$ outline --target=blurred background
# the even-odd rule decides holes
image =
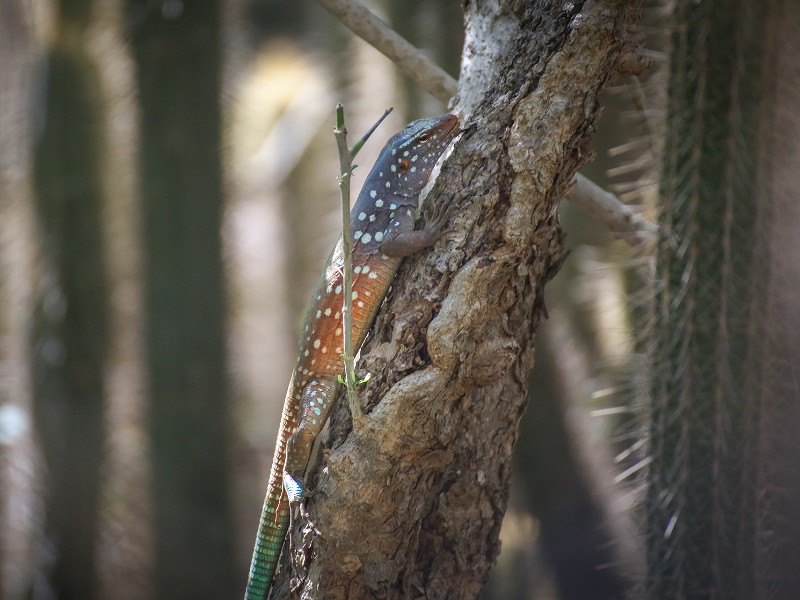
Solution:
[[[390,106],[395,109],[361,153],[354,183],[356,191],[385,140],[409,120],[444,113],[446,108],[397,72],[389,60],[352,34],[315,3],[238,0],[192,3],[181,0],[1,0],[0,5],[0,563],[0,598],[235,598],[243,589],[298,331],[307,298],[340,228],[333,115],[335,103],[344,102],[351,134],[360,135]],[[653,264],[646,252],[632,250],[567,202],[561,208],[571,254],[562,272],[548,289],[549,319],[537,338],[537,366],[530,383],[532,401],[521,427],[510,507],[501,533],[503,550],[484,598],[619,598],[642,570],[642,542],[630,515],[642,482],[641,350],[631,336],[631,315],[644,307],[640,276]],[[593,144],[598,158],[584,174],[639,205],[652,195],[658,97],[663,83],[657,52],[650,52],[656,66],[644,79],[626,78],[605,95],[606,112]],[[456,78],[464,32],[459,1],[374,0],[369,7]],[[663,14],[648,12],[646,33],[657,37]]]

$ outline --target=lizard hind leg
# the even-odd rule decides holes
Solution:
[[[306,494],[303,477],[309,461],[314,441],[322,430],[329,415],[333,403],[337,396],[338,384],[335,380],[311,380],[305,387],[303,392],[300,410],[300,417],[297,428],[287,441],[286,460],[283,477],[283,484],[290,503],[299,502]]]

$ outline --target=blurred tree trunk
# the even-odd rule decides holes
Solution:
[[[463,13],[458,0],[440,0],[436,2],[427,2],[423,0],[389,0],[387,10],[390,25],[402,36],[421,50],[435,62],[453,76],[457,75],[460,57],[458,50],[463,44]],[[434,111],[441,111],[440,104],[408,77],[398,72],[395,76],[399,79],[397,87],[402,99],[401,104],[406,122]]]
[[[561,600],[622,600],[628,596],[630,582],[626,578],[626,565],[621,559],[621,542],[615,538],[605,490],[597,489],[598,475],[590,473],[590,468],[600,466],[601,475],[611,477],[612,469],[596,456],[592,462],[587,460],[587,442],[579,438],[583,431],[568,413],[583,410],[586,389],[580,389],[589,379],[586,362],[573,330],[567,325],[564,310],[552,311],[548,327],[537,334],[536,364],[531,380],[539,385],[531,390],[530,408],[523,417],[521,425],[522,437],[515,455],[515,475],[535,516],[539,519],[542,551],[551,569]]]
[[[95,597],[95,554],[104,434],[104,384],[108,335],[108,289],[102,224],[104,116],[102,91],[97,71],[84,46],[84,34],[89,22],[90,1],[64,0],[58,4],[55,34],[46,56],[41,125],[34,156],[36,206],[40,230],[41,273],[36,289],[32,351],[35,423],[45,462],[45,533],[47,541],[43,546],[44,572],[52,594],[61,599],[87,599]]]
[[[302,598],[477,598],[499,551],[498,533],[507,502],[511,457],[526,396],[526,376],[533,363],[533,335],[544,314],[543,288],[562,263],[563,239],[554,208],[578,167],[590,157],[586,145],[599,113],[598,95],[612,76],[629,31],[638,17],[637,3],[610,1],[579,3],[468,3],[465,53],[457,108],[467,124],[477,125],[460,139],[427,201],[454,204],[444,241],[404,263],[361,356],[360,370],[373,376],[362,389],[362,401],[372,408],[361,429],[351,433],[347,409],[341,403],[334,414],[317,473],[321,495],[308,502],[310,518],[316,528],[297,528],[291,555],[303,572],[297,583]],[[289,597],[289,568],[285,561],[277,579],[277,597]]]
[[[687,0],[675,3],[665,147],[661,183],[661,239],[658,248],[651,364],[652,417],[650,442],[652,458],[647,499],[647,598],[796,599],[800,583],[800,508],[800,437],[800,399],[795,363],[800,352],[798,238],[800,219],[796,195],[800,124],[797,114],[799,71],[795,45],[800,29],[800,11],[796,3],[774,0],[757,5],[739,0],[698,3]]]
[[[32,120],[29,108],[34,43],[32,28],[21,0],[0,1],[0,78],[2,82],[0,97],[0,182],[0,306],[0,367],[5,374],[0,385],[0,598],[11,597],[28,588],[31,572],[37,566],[31,559],[33,534],[29,521],[18,510],[18,506],[30,506],[33,493],[31,484],[23,492],[16,474],[21,458],[31,461],[31,439],[26,410],[31,408],[30,372],[25,372],[31,357],[30,320],[30,285],[19,285],[19,276],[30,273],[18,259],[21,246],[27,259],[38,244],[36,236],[31,235],[32,219],[35,209],[30,186],[32,161],[30,128]],[[33,484],[33,474],[28,470],[25,483]]]
[[[233,549],[233,521],[230,508],[227,460],[230,410],[226,377],[225,302],[220,231],[223,202],[223,178],[221,164],[220,64],[220,3],[212,1],[151,3],[145,0],[130,0],[128,18],[138,83],[141,114],[140,179],[143,213],[146,363],[149,384],[151,437],[155,493],[156,593],[159,598],[226,598],[238,595]]]

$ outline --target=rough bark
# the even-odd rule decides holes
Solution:
[[[405,262],[361,356],[360,369],[373,377],[362,389],[362,400],[371,410],[362,430],[352,434],[346,409],[336,411],[318,470],[320,495],[309,501],[309,517],[316,528],[295,529],[292,555],[303,579],[294,580],[304,598],[476,598],[499,551],[498,536],[507,501],[512,451],[526,400],[526,374],[533,364],[534,331],[545,314],[543,286],[556,273],[563,258],[563,235],[557,224],[556,206],[579,167],[591,156],[586,146],[599,114],[598,95],[612,75],[629,29],[638,15],[636,3],[610,2],[467,3],[467,33],[457,108],[466,124],[474,125],[457,143],[427,201],[454,205],[446,235],[433,250]],[[289,596],[285,563],[276,596]]]

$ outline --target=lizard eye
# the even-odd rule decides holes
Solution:
[[[418,142],[422,143],[426,143],[430,137],[429,133],[425,132],[418,137]]]
[[[410,164],[408,160],[404,159],[403,159],[399,161],[399,168],[401,172],[406,172],[409,168]]]

